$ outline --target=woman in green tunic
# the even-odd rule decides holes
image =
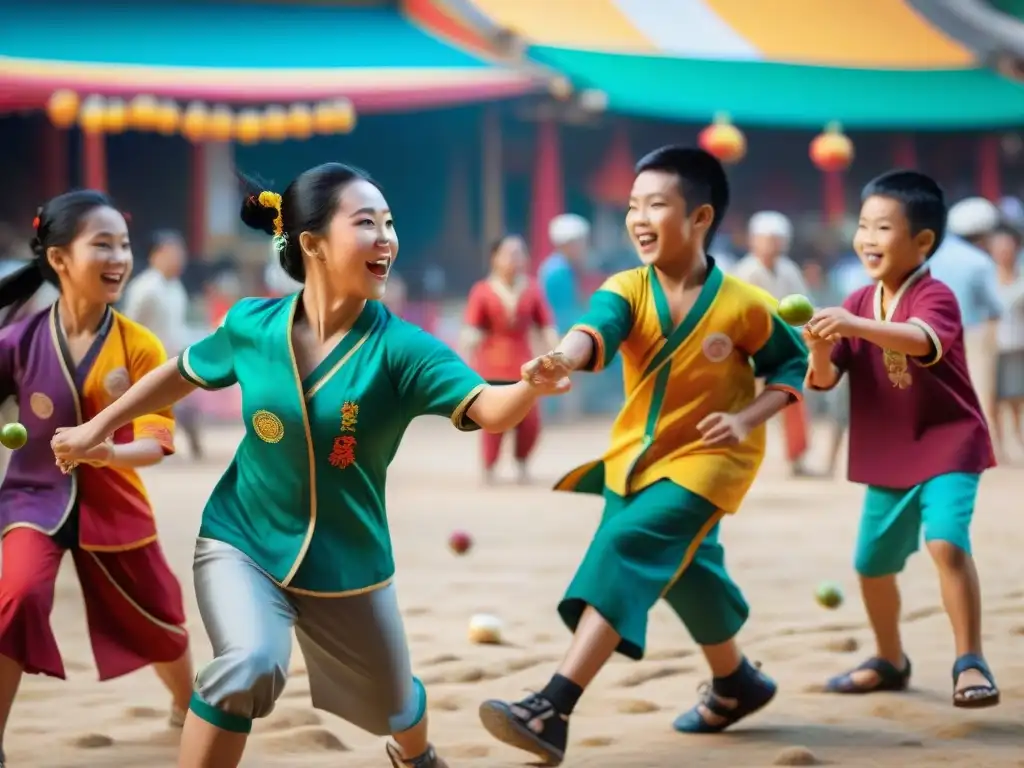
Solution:
[[[362,173],[333,162],[304,172],[281,195],[253,190],[242,205],[244,223],[274,235],[285,271],[305,286],[298,294],[277,299],[245,299],[232,307],[218,331],[185,350],[180,357],[153,371],[86,425],[58,432],[52,443],[58,458],[72,462],[132,418],[170,406],[193,390],[241,385],[246,434],[205,508],[195,554],[194,577],[200,611],[214,650],[214,660],[199,673],[182,739],[179,765],[183,768],[229,768],[239,764],[253,719],[269,714],[286,681],[293,627],[307,663],[313,704],[374,733],[394,736],[387,750],[394,766],[444,767],[427,740],[425,691],[411,671],[404,630],[393,585],[394,564],[384,505],[386,470],[411,419],[423,414],[446,415],[459,430],[507,431],[524,418],[540,395],[564,392],[569,382],[547,387],[526,382],[490,387],[442,343],[392,314],[380,302],[399,245],[391,215],[380,189]]]

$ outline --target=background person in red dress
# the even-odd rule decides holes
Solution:
[[[526,275],[528,256],[524,240],[516,235],[505,235],[491,247],[491,270],[488,277],[476,283],[471,290],[465,312],[462,339],[463,354],[479,374],[492,383],[508,383],[520,380],[520,367],[534,357],[533,340],[539,335],[546,349],[552,349],[559,343],[551,311],[537,284]],[[527,461],[539,438],[541,421],[539,411],[535,407],[515,430],[514,456],[518,466],[520,483],[528,480]],[[491,482],[500,453],[503,435],[486,433],[482,438],[483,463],[486,481]]]

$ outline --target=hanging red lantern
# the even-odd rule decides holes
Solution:
[[[699,146],[722,162],[728,164],[733,164],[742,160],[746,152],[746,140],[744,134],[732,124],[726,115],[718,115],[712,124],[701,131],[698,137]]]
[[[823,172],[838,172],[846,170],[850,165],[854,157],[854,149],[852,141],[843,133],[838,123],[831,123],[824,132],[815,137],[810,144],[809,151],[810,158],[816,167]]]

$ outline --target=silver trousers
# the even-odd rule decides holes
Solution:
[[[278,586],[256,563],[238,549],[222,542],[198,538],[194,561],[194,581],[201,617],[214,650],[214,659],[197,674],[193,711],[214,725],[232,730],[245,730],[244,723],[270,714],[286,683],[291,651],[293,628],[307,666],[312,704],[376,735],[399,733],[417,725],[426,712],[426,694],[421,682],[413,677],[405,633],[394,585],[347,597],[323,597],[293,593]]]

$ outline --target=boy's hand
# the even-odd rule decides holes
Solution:
[[[735,445],[746,439],[750,432],[750,428],[739,414],[718,412],[707,415],[696,427],[701,434],[703,444],[708,447]]]
[[[830,356],[831,352],[835,345],[841,338],[837,335],[830,337],[822,337],[811,331],[808,326],[804,326],[802,333],[803,338],[808,346],[809,350],[812,355],[823,355]]]
[[[812,334],[820,338],[834,341],[844,337],[848,338],[856,335],[857,330],[860,325],[861,319],[841,306],[817,310],[805,327]]]

